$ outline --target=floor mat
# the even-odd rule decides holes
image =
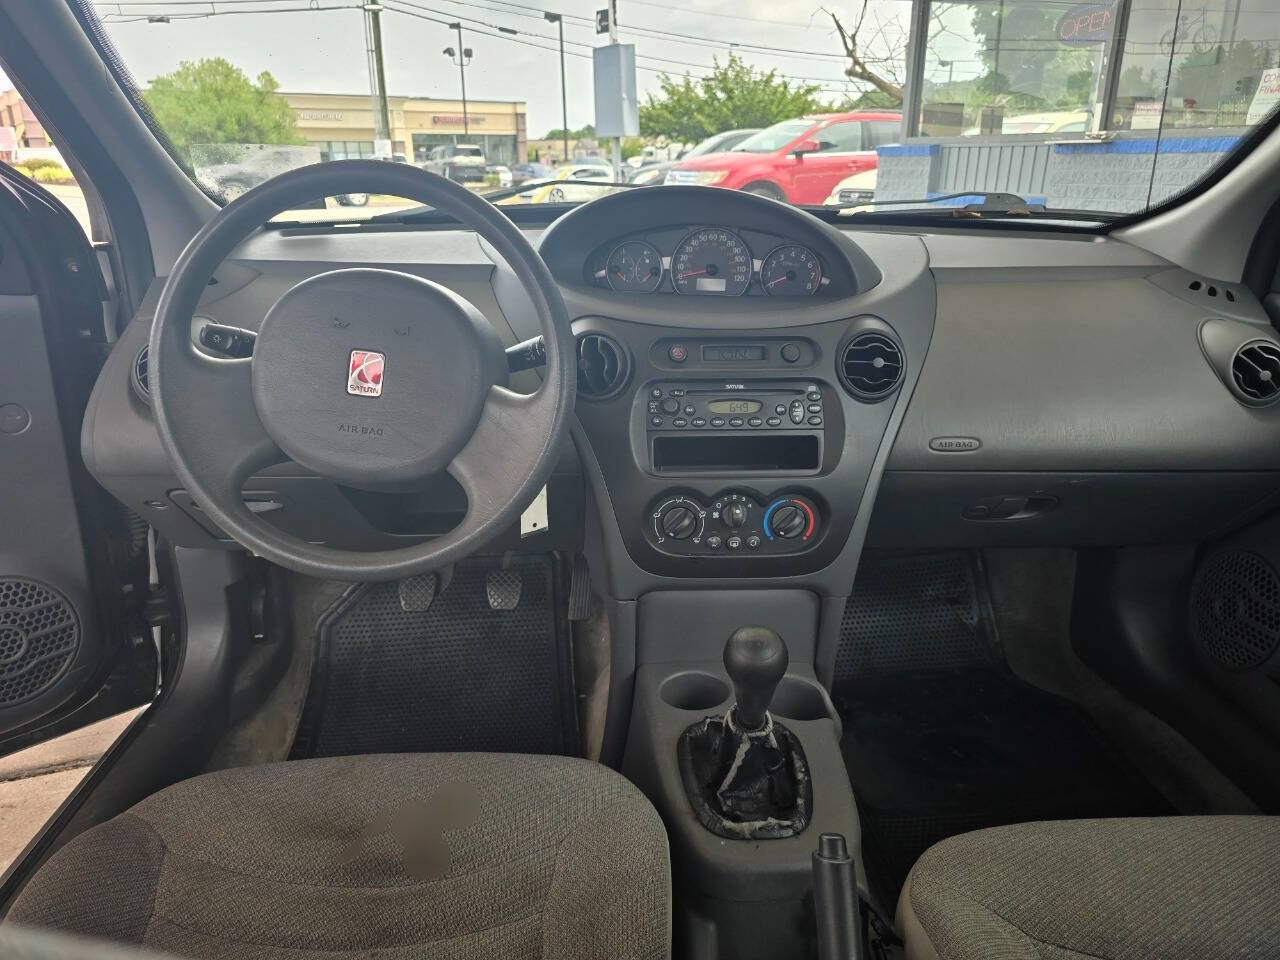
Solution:
[[[843,676],[834,684],[833,699],[845,725],[842,748],[863,822],[863,847],[870,881],[879,901],[891,911],[909,868],[927,847],[945,837],[979,828],[1033,820],[1171,814],[1171,808],[1121,757],[1084,713],[1067,701],[1020,681],[1003,666],[977,560],[960,553],[922,557],[897,557],[863,566],[853,600],[863,609],[845,617],[865,631],[869,610],[890,624],[911,624],[914,632],[889,633],[872,654],[844,649],[846,645],[867,642],[866,635],[847,630],[842,636]],[[917,590],[908,586],[914,565],[918,573]]]
[[[295,758],[387,752],[482,751],[578,755],[580,751],[572,690],[570,654],[558,562],[552,557],[526,556],[513,558],[504,572],[498,559],[459,562],[448,583],[431,594],[427,610],[396,582],[361,586],[348,594],[320,620],[316,667],[292,754]]]

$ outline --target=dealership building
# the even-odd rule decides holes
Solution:
[[[467,100],[464,114],[463,101],[395,96],[388,99],[392,153],[413,161],[423,161],[434,146],[461,142],[481,146],[488,162],[508,164],[527,162],[527,142],[525,102],[512,101]],[[297,129],[310,146],[318,147],[325,159],[373,157],[375,134],[374,104],[370,95],[280,92],[297,117]]]

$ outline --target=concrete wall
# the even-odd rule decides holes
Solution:
[[[1244,131],[1235,129],[1214,131],[1166,131],[1159,141],[1149,132],[1125,134],[1106,142],[1054,141],[1031,138],[968,138],[939,141],[920,141],[878,148],[877,200],[912,200],[968,191],[1009,192],[1059,208],[1122,212],[1139,211],[1182,190],[1215,166],[1238,145]]]

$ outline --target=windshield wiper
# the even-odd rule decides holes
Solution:
[[[896,206],[918,207],[911,213],[930,216],[962,218],[967,217],[980,218],[984,216],[1041,216],[1049,213],[1044,203],[1032,203],[1018,195],[1006,192],[967,191],[932,197],[908,200],[872,200],[850,204],[851,209],[838,211],[842,217],[881,212],[870,208]],[[938,207],[931,205],[977,197],[974,202],[958,205]]]
[[[483,199],[492,202],[512,197],[557,184],[570,184],[603,188],[609,187],[636,188],[644,185],[615,181],[604,181],[569,179],[553,179],[549,180],[527,182],[512,187],[476,195]],[[430,205],[422,205],[414,207],[380,214],[366,219],[365,223],[388,222],[407,222],[421,218],[439,215],[438,211]]]

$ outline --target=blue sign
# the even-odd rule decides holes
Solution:
[[[1060,18],[1056,30],[1057,39],[1062,43],[1071,46],[1082,46],[1102,43],[1109,39],[1112,33],[1114,11],[1112,3],[1086,3],[1071,8]]]

